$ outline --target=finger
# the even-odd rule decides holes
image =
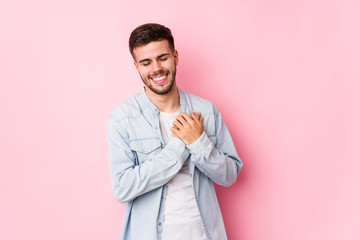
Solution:
[[[191,117],[189,117],[189,115],[185,113],[181,113],[180,115],[189,123],[193,123],[193,119],[192,121]]]
[[[179,130],[179,129],[183,127],[183,125],[178,121],[174,121],[173,124],[174,127]]]
[[[175,118],[184,126],[188,126],[189,122],[188,124],[187,118],[186,120],[184,116],[188,116],[187,115],[183,113],[179,115]]]
[[[175,127],[171,127],[171,130],[174,135],[179,138],[181,137],[179,137],[180,131]]]
[[[186,121],[181,115],[177,115],[179,116],[176,116],[176,121],[182,125],[183,125],[187,122]]]
[[[203,120],[203,116],[202,118],[201,113],[197,112],[196,114],[194,113],[192,113],[192,119],[199,125],[201,125]]]
[[[195,113],[193,111],[192,113],[191,111],[190,116],[192,119],[192,120],[196,121],[198,119]]]
[[[200,119],[201,115],[200,111],[199,113],[198,111],[196,114],[197,119]]]
[[[200,112],[196,112],[196,113],[197,114],[193,113],[192,117],[196,122],[196,120],[200,120],[201,116],[201,113]]]
[[[200,118],[200,123],[202,124],[204,120],[204,117],[202,115]]]
[[[201,113],[197,112],[198,113],[191,112],[190,117],[191,115],[191,118],[195,121],[199,119],[199,114]]]

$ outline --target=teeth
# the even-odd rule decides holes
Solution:
[[[155,81],[160,81],[166,78],[166,75],[158,77],[155,78],[151,78]]]

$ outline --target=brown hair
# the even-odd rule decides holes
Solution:
[[[174,40],[170,29],[162,25],[154,23],[148,23],[139,26],[133,30],[130,36],[129,41],[129,48],[130,52],[134,59],[134,55],[133,52],[134,48],[144,45],[145,45],[153,41],[167,40],[169,44],[171,51],[175,51]]]

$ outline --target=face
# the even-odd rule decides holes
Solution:
[[[172,88],[176,87],[175,81],[176,71],[176,67],[178,63],[178,55],[176,49],[173,53],[170,48],[167,40],[162,40],[160,41],[155,41],[145,45],[138,47],[134,48],[133,52],[135,60],[134,63],[145,85],[146,91],[150,90],[155,93],[161,95],[167,94]]]

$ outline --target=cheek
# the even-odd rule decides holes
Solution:
[[[169,63],[165,65],[164,64],[164,68],[168,69],[169,70],[174,70],[176,66],[176,62],[172,63]]]
[[[140,75],[147,77],[149,74],[149,72],[144,69],[139,69],[139,70]]]

